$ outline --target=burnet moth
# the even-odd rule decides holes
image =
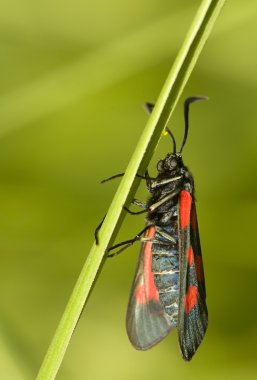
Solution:
[[[124,246],[109,257],[116,255],[139,239],[143,242],[132,287],[127,312],[126,323],[127,333],[132,345],[139,350],[147,350],[163,339],[176,327],[178,331],[178,339],[183,359],[189,361],[195,353],[205,334],[208,323],[208,313],[206,303],[205,283],[201,250],[195,203],[193,176],[184,164],[182,158],[182,152],[187,139],[188,131],[188,125],[189,105],[193,102],[205,99],[201,97],[189,97],[184,104],[185,131],[182,145],[177,153],[175,140],[171,132],[167,130],[173,141],[173,153],[168,153],[166,157],[157,163],[158,176],[152,179],[146,171],[145,176],[138,176],[146,179],[147,189],[152,195],[146,204],[136,200],[132,202],[144,210],[136,213],[128,210],[132,215],[147,212],[145,228],[137,237],[109,248],[109,251]],[[150,113],[153,108],[153,104],[147,103],[147,108]],[[144,237],[140,238],[143,233]]]

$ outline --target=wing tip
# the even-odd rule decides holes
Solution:
[[[174,327],[169,318],[161,307],[160,303],[149,302],[144,305],[137,305],[137,309],[131,308],[133,309],[128,308],[126,320],[126,328],[128,337],[130,341],[134,348],[138,350],[143,351],[147,350],[154,346],[166,337]]]
[[[197,340],[195,340],[191,339],[190,344],[189,346],[187,340],[183,338],[184,339],[179,338],[179,344],[181,352],[182,358],[187,362],[191,361],[192,358],[198,349],[202,342],[206,333],[208,326],[208,319],[206,319],[202,325],[202,331],[199,331],[199,334],[197,334]]]
[[[127,334],[130,341],[130,342],[135,349],[139,351],[145,351],[152,348],[165,338],[170,332],[172,329],[172,325],[169,329],[162,334],[160,334],[157,338],[147,341],[143,342],[142,339],[140,342],[139,339],[135,340],[133,336],[132,338],[127,328]]]

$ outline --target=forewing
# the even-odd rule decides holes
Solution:
[[[172,327],[170,319],[166,313],[162,304],[159,299],[159,294],[154,282],[154,276],[152,270],[152,242],[149,241],[142,244],[142,246],[136,271],[131,291],[129,303],[127,312],[126,325],[128,336],[131,342],[136,349],[145,350],[156,344],[166,336],[170,331]],[[148,239],[153,239],[155,234],[155,227],[150,227],[146,235]]]
[[[179,207],[179,214],[178,218],[179,228],[180,279],[179,310],[178,326],[179,342],[184,360],[190,360],[200,344],[205,334],[208,323],[208,314],[205,300],[206,296],[202,260],[199,235],[197,223],[195,204],[190,193],[184,190],[180,192]]]

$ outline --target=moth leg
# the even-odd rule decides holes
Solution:
[[[113,253],[107,255],[108,258],[116,256],[126,249],[130,247],[132,245],[137,241],[141,241],[142,240],[141,235],[142,235],[153,225],[148,225],[133,238],[122,242],[115,245],[109,248],[108,249],[107,251],[109,252],[117,248],[122,247],[117,251]]]
[[[113,179],[117,179],[116,178],[124,176],[125,173],[119,173],[117,174],[102,180],[101,183],[104,183],[109,181]]]
[[[143,210],[138,212],[134,212],[130,210],[126,206],[122,207],[131,215],[139,215],[147,212],[147,210]]]
[[[138,212],[134,212],[130,210],[125,206],[124,205],[124,209],[130,214],[133,215],[137,215],[142,214],[148,211],[148,208],[147,203],[141,201],[137,199],[133,199],[132,203],[143,209],[143,210]],[[99,245],[99,230],[100,230],[106,216],[106,214],[100,223],[96,228],[94,233],[96,245]]]
[[[132,204],[133,204],[139,207],[140,208],[144,209],[145,210],[149,209],[148,208],[148,204],[145,202],[143,202],[137,199],[133,199]]]
[[[131,202],[144,210],[137,212],[130,211],[125,205],[124,208],[129,214],[133,215],[137,215],[142,214],[148,211],[148,208],[147,203],[143,202],[139,200],[135,199]],[[151,187],[151,181],[156,179],[155,178],[151,178],[149,175],[148,171],[146,169],[145,176],[136,173],[136,177],[146,180],[148,190],[150,191]],[[105,215],[103,219],[99,225],[97,227],[94,234],[96,243],[98,246],[99,242],[99,230],[100,230],[103,223],[106,215]],[[125,173],[118,173],[118,174],[102,180],[101,183],[104,183],[116,178],[124,176]]]
[[[101,183],[104,183],[117,178],[122,177],[123,177],[125,173],[119,173],[117,174],[102,180]],[[137,177],[141,179],[150,180],[148,179],[153,180],[156,178],[152,178],[150,177],[145,175],[144,177],[144,175],[136,174],[136,178]]]
[[[146,169],[145,175],[136,174],[137,177],[143,179],[147,181],[151,181],[156,179],[154,177],[150,177],[148,172]]]
[[[106,215],[105,215],[100,223],[96,228],[94,233],[96,245],[99,245],[99,230],[100,230],[105,219]]]
[[[155,210],[164,203],[178,195],[180,192],[180,190],[176,190],[171,193],[167,195],[162,198],[157,202],[153,204],[149,207],[150,212],[154,211]]]
[[[148,207],[147,203],[141,201],[137,199],[133,199],[133,201],[131,203],[143,209],[143,210],[138,212],[134,212],[130,210],[125,205],[124,208],[129,214],[134,215],[139,215],[147,212],[148,211]]]
[[[151,193],[153,191],[152,184],[156,179],[149,176],[149,174],[148,170],[146,170],[145,175],[147,190]]]
[[[164,178],[160,180],[156,179],[153,179],[151,182],[151,187],[153,191],[158,187],[163,186],[169,183],[180,180],[183,177],[181,176],[176,176],[178,177],[168,178]]]

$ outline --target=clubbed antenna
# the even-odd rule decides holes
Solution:
[[[184,103],[184,111],[185,129],[184,136],[182,144],[180,149],[179,152],[181,154],[187,139],[188,134],[189,122],[189,107],[191,103],[198,101],[204,100],[208,100],[210,98],[206,97],[190,97],[186,99]]]

